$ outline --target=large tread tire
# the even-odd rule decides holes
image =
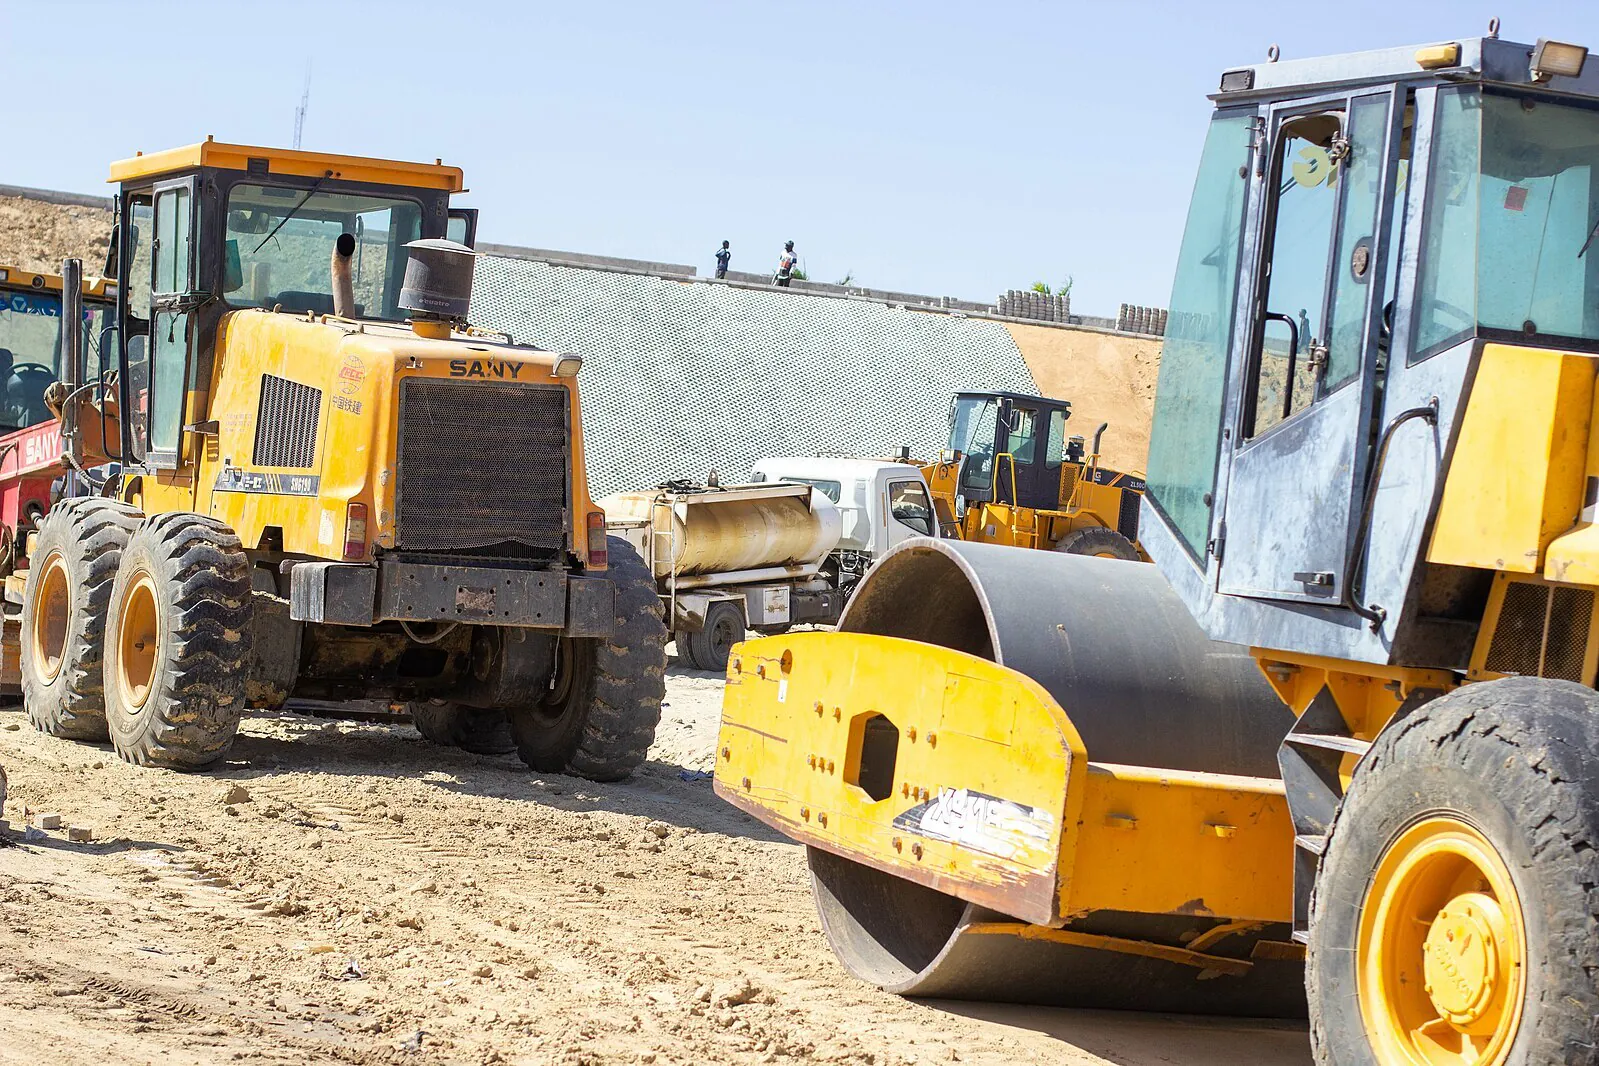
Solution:
[[[473,754],[490,755],[506,754],[518,750],[505,710],[497,708],[478,708],[447,701],[415,700],[408,705],[413,724],[425,739],[442,746],[459,748]]]
[[[1517,678],[1470,685],[1423,705],[1388,726],[1358,766],[1327,841],[1311,903],[1311,930],[1306,975],[1315,1062],[1340,1066],[1373,1066],[1380,1061],[1364,1026],[1357,988],[1357,936],[1368,885],[1383,855],[1401,833],[1427,815],[1444,814],[1473,826],[1501,854],[1520,902],[1527,943],[1524,1006],[1504,1063],[1520,1066],[1599,1064],[1599,985],[1594,976],[1599,956],[1599,693],[1570,682]]]
[[[128,541],[112,594],[106,644],[106,710],[112,743],[119,757],[136,764],[187,770],[204,767],[222,759],[232,744],[245,703],[245,685],[249,659],[251,588],[249,564],[239,539],[226,525],[206,516],[177,511],[148,520]],[[137,603],[153,594],[154,653],[147,666],[141,665]],[[149,679],[143,700],[129,677]]]
[[[1136,546],[1116,530],[1097,526],[1078,529],[1063,536],[1054,546],[1054,550],[1065,553],[1110,558],[1127,561],[1141,561]]]
[[[52,509],[40,523],[25,589],[21,625],[20,669],[23,698],[29,721],[42,732],[62,738],[102,742],[108,739],[103,682],[107,613],[122,552],[142,519],[137,509],[115,500],[93,498],[64,501]],[[55,622],[58,639],[45,640],[48,656],[60,662],[42,662],[35,639],[38,625],[47,624],[39,605],[40,589],[53,560],[65,577],[68,602],[64,617]]]
[[[653,575],[634,549],[622,538],[608,537],[608,578],[614,585],[614,627],[609,639],[563,639],[557,667],[557,697],[541,705],[517,708],[509,716],[521,760],[537,771],[568,773],[602,782],[625,779],[643,762],[654,739],[664,697],[667,633]]]
[[[712,604],[706,613],[704,625],[701,629],[678,634],[678,644],[692,665],[701,670],[725,673],[733,646],[745,638],[745,615],[736,602],[720,601]]]

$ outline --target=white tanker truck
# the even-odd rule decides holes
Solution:
[[[848,458],[797,457],[764,459],[755,465],[751,483],[721,486],[673,482],[654,490],[619,493],[600,500],[611,533],[629,540],[651,566],[680,656],[699,669],[725,671],[731,648],[751,629],[765,633],[781,632],[798,623],[836,623],[852,588],[875,559],[909,536],[938,536],[927,487],[917,466],[892,461]]]

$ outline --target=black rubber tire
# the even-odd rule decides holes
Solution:
[[[1599,987],[1593,972],[1599,948],[1599,693],[1570,682],[1517,678],[1470,685],[1421,706],[1386,728],[1357,768],[1327,842],[1311,903],[1311,933],[1305,973],[1315,1062],[1340,1066],[1373,1066],[1377,1062],[1363,1023],[1357,995],[1355,947],[1360,913],[1371,874],[1395,837],[1426,814],[1444,811],[1478,828],[1501,853],[1521,901],[1528,946],[1525,1005],[1507,1062],[1519,1066],[1599,1064]]]
[[[106,634],[106,711],[112,745],[120,757],[135,764],[195,770],[222,759],[232,744],[245,703],[245,682],[249,659],[251,587],[248,561],[238,537],[225,525],[207,516],[177,512],[155,516],[138,529],[126,546],[111,597]],[[148,574],[155,588],[157,638],[148,696],[140,707],[130,703],[119,681],[124,604],[131,588],[142,574]]]
[[[41,732],[63,738],[102,742],[108,739],[104,700],[103,673],[107,612],[122,551],[142,519],[138,511],[129,505],[107,499],[91,498],[61,502],[40,523],[25,589],[21,623],[20,673],[23,698],[29,720]],[[61,665],[52,678],[36,660],[32,639],[43,562],[59,551],[71,593]]]
[[[598,781],[614,781],[627,777],[644,761],[658,725],[664,695],[667,633],[653,575],[632,546],[618,537],[608,537],[609,566],[606,575],[614,587],[614,627],[608,640],[563,638],[559,652],[555,690],[541,703],[511,710],[509,716],[520,759],[535,771],[568,773]]]
[[[712,604],[706,612],[705,623],[702,629],[678,634],[678,644],[694,667],[702,670],[725,673],[733,646],[745,638],[745,617],[738,604],[731,601],[720,601]]]
[[[1085,527],[1066,534],[1055,545],[1054,550],[1064,553],[1112,558],[1128,561],[1141,561],[1135,545],[1116,530],[1103,527]]]
[[[506,754],[517,750],[517,743],[512,734],[507,714],[501,709],[470,707],[448,701],[418,700],[407,704],[413,724],[425,739],[442,746],[456,747],[474,754],[493,755]]]

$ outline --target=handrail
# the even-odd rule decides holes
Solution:
[[[1405,410],[1395,415],[1384,429],[1379,441],[1372,466],[1368,473],[1364,488],[1360,521],[1345,562],[1341,605],[1368,620],[1372,632],[1376,632],[1387,618],[1387,611],[1378,604],[1362,605],[1356,593],[1358,582],[1357,566],[1364,543],[1369,533],[1376,493],[1394,433],[1403,424],[1414,419],[1421,419],[1433,426],[1437,426],[1440,401],[1438,395],[1432,395],[1426,405]]]
[[[1282,419],[1286,420],[1292,413],[1292,403],[1297,356],[1299,345],[1299,332],[1297,323],[1291,316],[1281,313],[1267,312],[1262,315],[1263,320],[1279,321],[1287,325],[1290,331],[1290,345],[1284,387]]]

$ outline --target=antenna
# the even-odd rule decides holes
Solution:
[[[308,62],[305,76],[304,87],[300,103],[295,112],[293,143],[293,148],[297,150],[301,148],[304,122],[308,108],[311,77],[311,67]]]

